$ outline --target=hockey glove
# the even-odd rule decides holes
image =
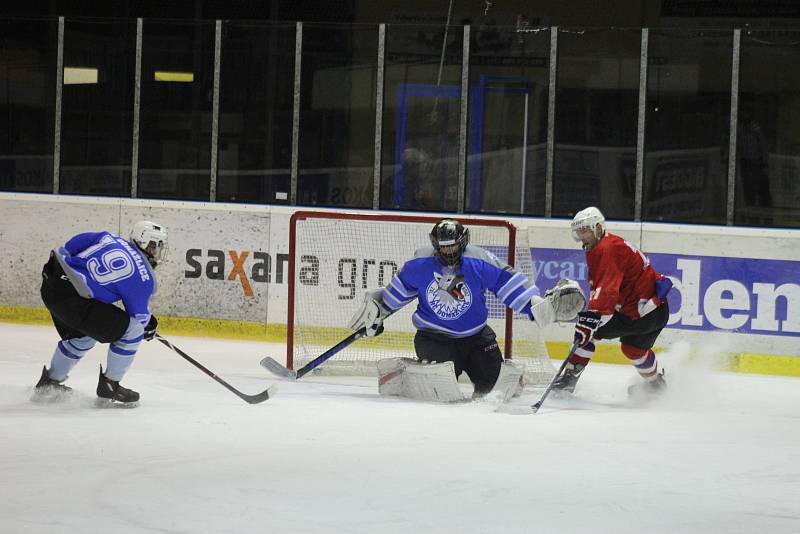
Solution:
[[[154,339],[158,326],[158,322],[156,316],[151,314],[150,320],[146,326],[145,325],[143,339],[147,341]]]
[[[574,320],[579,312],[583,309],[586,303],[586,299],[578,282],[570,279],[560,279],[556,286],[546,291],[544,297],[552,303],[553,312],[555,321],[561,322],[565,322]]]
[[[382,289],[366,291],[361,307],[355,313],[349,322],[348,327],[354,331],[365,328],[367,337],[373,337],[381,334],[384,330],[383,321],[389,314],[382,305],[381,300]]]
[[[582,347],[590,342],[601,323],[601,317],[598,313],[590,311],[584,311],[577,314],[578,319],[575,328],[574,341]]]
[[[671,279],[667,277],[663,277],[656,280],[655,283],[656,296],[662,301],[666,300],[667,295],[672,288],[673,287],[673,283]]]

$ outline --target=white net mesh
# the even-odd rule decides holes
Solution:
[[[429,244],[429,233],[436,219],[420,222],[398,215],[387,220],[305,217],[296,219],[296,243],[294,257],[289,260],[295,262],[294,299],[294,332],[289,346],[294,368],[298,369],[350,334],[345,325],[361,304],[365,290],[385,286],[408,259],[412,258],[416,249]],[[417,305],[413,302],[385,320],[385,332],[374,339],[362,338],[321,366],[320,370],[329,374],[372,375],[376,373],[375,362],[383,358],[403,356],[414,357],[413,338],[415,331],[410,318]],[[526,364],[525,383],[535,385],[546,384],[552,378],[554,370],[537,326],[525,317],[514,315],[511,336],[513,359]],[[508,262],[510,230],[507,226],[493,226],[466,218],[460,218],[470,231],[470,243],[487,249]],[[497,334],[500,347],[505,348],[505,307],[492,295],[488,293],[489,324]],[[533,280],[531,249],[526,239],[517,234],[516,268]]]

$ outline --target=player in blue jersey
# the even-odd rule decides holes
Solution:
[[[62,384],[71,370],[97,342],[109,343],[105,373],[101,365],[96,393],[100,399],[133,405],[139,401],[139,393],[119,385],[129,368],[142,340],[152,340],[159,322],[149,309],[149,298],[156,292],[157,284],[153,269],[164,256],[167,244],[167,231],[163,226],[149,221],[140,221],[134,225],[128,240],[109,232],[84,233],[76,235],[63,246],[53,250],[42,272],[41,297],[61,338],[54,352],[49,369],[45,366],[34,392],[34,400],[49,400],[70,392],[71,388]],[[124,310],[113,304],[121,300]]]
[[[413,259],[406,262],[387,287],[367,292],[364,304],[348,325],[355,330],[365,327],[368,336],[379,335],[383,330],[383,319],[416,299],[418,306],[411,319],[417,331],[413,342],[418,360],[424,362],[453,362],[456,378],[465,371],[474,385],[475,396],[485,395],[492,389],[499,376],[503,360],[495,333],[487,323],[488,315],[485,292],[490,291],[506,306],[543,326],[557,320],[570,320],[580,311],[585,300],[576,282],[561,284],[559,288],[541,298],[538,288],[521,272],[517,272],[486,250],[469,244],[469,230],[457,220],[446,218],[437,222],[430,233],[431,246],[417,250]]]

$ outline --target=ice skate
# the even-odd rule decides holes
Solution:
[[[579,378],[585,367],[585,365],[580,365],[568,364],[563,373],[556,381],[553,386],[553,392],[557,394],[560,392],[567,393],[573,393]]]
[[[631,397],[644,399],[656,396],[664,392],[667,386],[664,376],[664,370],[662,369],[661,373],[656,375],[654,379],[646,381],[642,383],[632,385],[628,389],[628,395]]]
[[[100,371],[96,393],[98,397],[98,406],[109,405],[116,402],[125,407],[132,407],[137,406],[140,397],[138,392],[132,390],[121,386],[119,382],[108,379],[103,372],[102,366],[100,366]]]
[[[31,400],[35,402],[49,403],[52,402],[58,402],[70,397],[72,393],[72,389],[62,384],[63,380],[61,381],[50,379],[47,367],[43,366],[42,374],[39,380],[35,386]]]

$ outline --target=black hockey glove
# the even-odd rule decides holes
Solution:
[[[575,329],[574,341],[582,347],[589,343],[597,330],[600,326],[601,320],[600,314],[590,311],[583,311],[578,313]]]
[[[155,338],[158,325],[158,320],[157,322],[156,316],[151,314],[151,317],[148,323],[144,329],[144,337],[143,335],[144,340],[149,341]]]

